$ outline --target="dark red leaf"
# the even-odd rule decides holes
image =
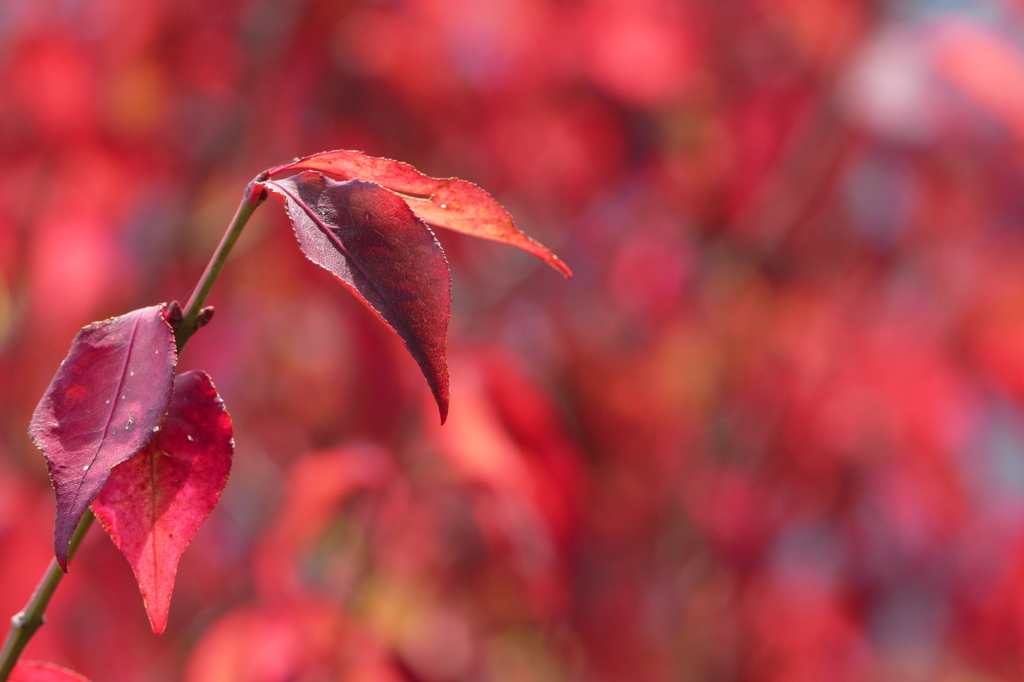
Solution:
[[[164,631],[179,558],[197,530],[216,505],[227,482],[233,450],[232,423],[209,376],[203,372],[193,371],[177,377],[166,421],[145,449],[113,469],[105,486],[91,506],[100,522],[130,563],[140,587],[153,630],[158,634]]]
[[[176,356],[173,330],[163,317],[163,306],[151,306],[114,318],[91,324],[80,331],[32,416],[29,433],[35,445],[43,451],[56,496],[57,507],[54,544],[57,560],[66,572],[68,547],[73,533],[83,514],[105,483],[111,469],[142,449],[162,422],[170,400]]]
[[[544,260],[568,277],[572,274],[567,265],[548,249],[519,230],[510,215],[494,198],[475,184],[455,178],[432,178],[421,173],[409,164],[389,159],[368,156],[358,151],[338,150],[313,155],[268,170],[271,177],[280,173],[307,170],[320,171],[346,180],[357,179],[377,183],[400,194],[416,215],[431,225],[515,246]]]
[[[283,202],[301,247],[308,258],[331,272],[400,336],[422,370],[438,404],[443,424],[448,407],[448,373],[446,361],[446,335],[450,312],[450,276],[444,254],[431,231],[396,194],[373,183],[354,180],[340,183],[317,172],[305,172],[291,178],[265,182],[264,186]]]
[[[22,661],[17,664],[11,674],[8,682],[90,682],[86,678],[68,669],[50,663]]]

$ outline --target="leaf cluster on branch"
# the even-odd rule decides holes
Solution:
[[[465,180],[429,178],[403,163],[350,151],[332,151],[306,157],[262,172],[247,188],[238,212],[185,309],[175,302],[150,306],[86,326],[79,333],[32,416],[29,434],[45,457],[57,504],[54,543],[56,565],[66,573],[73,549],[94,515],[133,567],[154,633],[164,631],[179,559],[196,531],[215,507],[228,480],[234,448],[232,422],[210,376],[198,370],[175,375],[179,351],[196,330],[210,321],[213,309],[202,305],[236,238],[255,209],[271,194],[286,210],[303,254],[331,273],[400,337],[424,374],[444,423],[449,407],[449,378],[446,351],[452,285],[445,254],[429,226],[445,228],[513,245],[541,258],[568,277],[571,273],[561,259],[517,229],[510,215],[486,192]],[[31,600],[24,613],[36,613],[35,619],[17,618],[0,660],[0,680],[6,678],[29,637],[40,626],[48,595]],[[14,669],[16,681],[79,680],[74,674],[47,665],[23,664]]]

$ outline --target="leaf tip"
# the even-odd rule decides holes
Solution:
[[[77,513],[73,510],[58,504],[54,533],[54,552],[56,561],[63,572],[67,574],[71,550],[71,546],[76,528],[81,521],[84,511]]]
[[[159,609],[150,607],[150,605],[147,601],[146,606],[147,615],[154,634],[159,635],[165,631],[168,617],[168,608]]]
[[[552,258],[548,262],[567,279],[571,279],[573,275],[571,270],[566,263],[557,256],[552,253]]]
[[[58,503],[54,535],[54,550],[55,558],[59,566],[64,573],[68,573],[68,566],[73,552],[72,545],[77,547],[91,520],[85,522],[84,520],[89,505],[79,508],[70,508]]]
[[[69,543],[61,543],[60,538],[55,537],[54,546],[55,559],[60,569],[66,574],[68,573],[68,565]]]

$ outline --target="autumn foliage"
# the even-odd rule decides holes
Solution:
[[[307,2],[112,0],[90,3],[0,1],[0,615],[18,612],[90,503],[102,524],[87,535],[12,681],[446,681],[743,682],[1019,680],[1024,666],[1024,202],[1024,16],[1014,3],[881,3],[858,0],[671,0]],[[209,299],[217,313],[177,355],[171,301],[187,299],[242,196],[260,170],[252,199],[266,198],[237,244]],[[409,244],[421,256],[415,269],[393,267]],[[211,458],[193,478],[198,439]],[[474,201],[484,189],[508,212]],[[171,598],[164,565],[177,563]],[[85,414],[79,431],[55,427]]]

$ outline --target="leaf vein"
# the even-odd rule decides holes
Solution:
[[[109,437],[111,427],[114,421],[113,417],[118,405],[117,397],[123,394],[124,387],[127,377],[127,371],[135,344],[135,339],[142,315],[135,315],[123,363],[117,388],[113,398],[110,402],[110,408],[102,436],[88,463],[88,469],[85,475],[79,478],[75,493],[72,499],[72,506],[77,505],[84,482],[89,476],[97,459],[99,454]]]

